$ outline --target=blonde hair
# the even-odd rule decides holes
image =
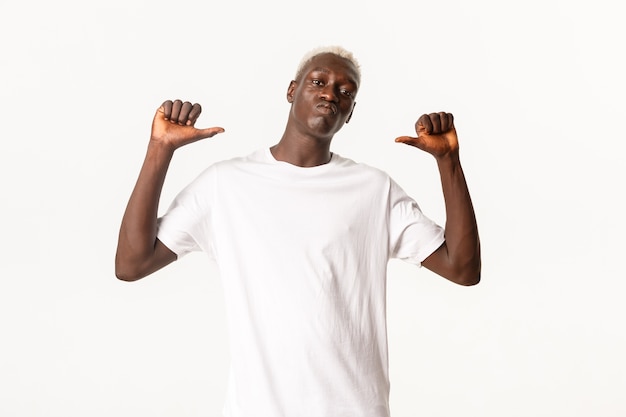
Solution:
[[[360,82],[361,74],[360,64],[351,52],[340,46],[335,45],[331,46],[322,46],[312,49],[303,56],[297,68],[294,80],[298,80],[307,64],[315,57],[322,54],[330,53],[336,55],[349,61],[353,64],[357,72],[358,81]]]

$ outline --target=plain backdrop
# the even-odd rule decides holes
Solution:
[[[289,107],[284,94],[303,53],[316,46],[338,44],[354,52],[363,67],[362,85],[353,119],[334,139],[334,152],[385,169],[414,197],[429,216],[443,224],[445,216],[436,164],[429,155],[392,141],[398,136],[414,133],[413,124],[423,112],[454,112],[461,145],[462,162],[476,209],[483,248],[483,278],[480,285],[466,289],[400,261],[389,263],[388,304],[392,416],[553,417],[626,416],[626,350],[624,178],[624,23],[617,1],[350,1],[82,1],[0,1],[0,236],[0,415],[8,417],[205,417],[221,415],[229,357],[219,274],[202,253],[195,253],[144,280],[128,284],[115,279],[113,263],[120,220],[143,159],[154,113],[163,100],[180,98],[204,105],[198,127],[224,126],[226,133],[177,151],[161,197],[163,211],[177,192],[208,164],[274,144],[283,132]]]

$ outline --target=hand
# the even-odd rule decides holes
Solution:
[[[187,101],[183,103],[181,100],[167,100],[160,106],[155,115],[152,126],[151,141],[169,146],[174,150],[180,147],[199,140],[211,137],[225,130],[220,127],[214,127],[202,129],[198,129],[194,127],[195,123],[201,112],[201,108],[200,104],[192,104]]]
[[[414,146],[438,158],[448,155],[454,152],[458,152],[458,140],[453,121],[453,115],[450,113],[440,112],[438,113],[424,114],[418,120],[415,125],[417,137],[402,136],[395,139],[396,142],[403,143]]]

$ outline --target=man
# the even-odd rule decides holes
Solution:
[[[312,50],[303,59],[287,90],[287,100],[291,105],[284,134],[276,145],[244,157],[212,164],[178,195],[164,216],[157,219],[158,201],[170,160],[177,148],[225,131],[219,127],[200,129],[194,128],[202,108],[180,100],[164,102],[155,115],[146,157],[122,221],[116,258],[116,275],[127,282],[147,276],[191,251],[201,250],[218,263],[226,300],[232,361],[224,416],[365,417],[389,417],[389,397],[385,305],[386,270],[388,259],[398,258],[424,267],[460,285],[475,285],[480,279],[480,249],[476,221],[459,158],[458,141],[451,114],[441,112],[421,116],[416,124],[417,137],[401,136],[395,141],[417,147],[435,156],[440,173],[447,214],[445,230],[423,215],[418,206],[386,173],[330,152],[332,138],[352,116],[360,81],[360,67],[350,52],[337,46]]]

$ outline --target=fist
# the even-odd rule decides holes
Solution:
[[[451,153],[458,151],[458,140],[454,124],[454,116],[450,113],[441,112],[422,115],[415,124],[415,130],[418,137],[404,136],[398,137],[395,141],[399,143],[403,143],[414,146],[437,157],[441,157]]]
[[[167,100],[160,106],[155,115],[152,126],[151,141],[158,142],[167,145],[175,149],[198,140],[211,137],[225,130],[220,127],[216,127],[201,129],[194,128],[195,124],[202,111],[200,104],[192,104],[187,101],[183,102],[180,100]]]
[[[181,100],[166,100],[161,106],[164,119],[176,124],[193,126],[194,125],[202,110],[200,104],[196,103],[192,105],[189,101],[182,102]]]

